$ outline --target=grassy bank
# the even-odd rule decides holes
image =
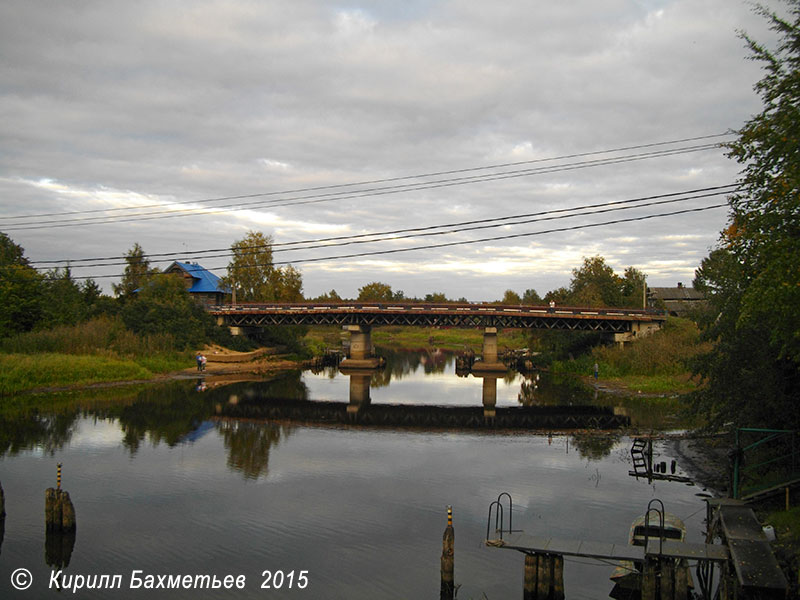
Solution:
[[[689,363],[693,357],[709,349],[709,345],[699,340],[699,331],[694,323],[688,320],[675,318],[667,321],[663,329],[622,348],[615,346],[596,347],[589,353],[570,360],[553,362],[551,368],[553,372],[592,376],[594,364],[599,366],[599,377],[603,382],[628,389],[633,392],[652,393],[687,393],[697,388],[697,381],[691,378]]]
[[[89,384],[105,381],[133,380],[152,377],[152,372],[133,361],[86,355],[82,356],[59,354],[38,354],[34,355],[12,354],[0,355],[0,394],[8,395],[39,387],[58,386],[77,384]]]
[[[118,319],[103,317],[73,326],[65,326],[23,334],[4,340],[0,346],[0,395],[9,395],[36,388],[87,385],[95,383],[149,379],[158,374],[186,368],[193,363],[189,352],[176,350],[174,341],[168,334],[138,335],[126,329]]]

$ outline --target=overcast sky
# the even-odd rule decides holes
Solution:
[[[771,45],[773,37],[750,3],[737,0],[404,1],[347,2],[285,1],[52,1],[6,0],[0,4],[0,227],[35,261],[121,256],[137,242],[149,253],[175,253],[222,272],[229,259],[193,253],[228,246],[252,229],[272,235],[276,244],[525,215],[733,184],[741,167],[709,146],[732,136],[607,152],[613,150],[726,133],[740,128],[762,105],[752,86],[762,76],[761,65],[750,60],[737,29]],[[710,206],[724,202],[724,195],[614,212],[527,223],[501,222],[502,227],[344,246],[276,252],[275,261],[292,261],[302,272],[307,298],[335,288],[341,296],[355,296],[359,287],[377,279],[411,296],[437,291],[474,300],[501,298],[505,289],[547,291],[567,284],[584,257],[601,255],[620,273],[630,265],[647,272],[649,285],[688,284],[727,221],[725,208],[563,231],[546,231]],[[308,263],[304,259],[481,240],[477,243]],[[74,276],[118,275],[123,266],[88,267],[72,262]],[[107,291],[116,278],[97,278]],[[783,4],[774,0],[764,4],[779,11]]]

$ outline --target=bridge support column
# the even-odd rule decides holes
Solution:
[[[345,327],[350,334],[350,356],[340,363],[340,369],[364,369],[377,368],[381,365],[380,358],[373,356],[371,341],[371,326],[367,325],[354,325]]]
[[[355,372],[349,373],[349,402],[347,409],[347,414],[356,414],[369,405],[371,401],[370,396],[370,387],[372,372],[370,371],[364,373]]]
[[[504,372],[508,369],[498,358],[497,327],[486,327],[484,331],[483,346],[481,360],[474,363],[472,367],[472,371],[489,371]]]
[[[661,329],[662,323],[660,322],[637,322],[639,321],[631,323],[631,330],[626,332],[608,334],[613,338],[613,342],[623,347],[625,343],[630,343],[642,337],[649,335],[658,330]]]
[[[483,376],[482,395],[482,402],[484,410],[484,415],[485,419],[493,419],[496,415],[497,385],[497,378],[492,376]]]

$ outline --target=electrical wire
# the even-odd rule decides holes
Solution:
[[[272,208],[313,204],[337,200],[354,199],[472,184],[595,167],[619,164],[719,148],[719,143],[697,146],[590,161],[554,166],[441,180],[420,184],[419,183],[368,189],[265,201],[243,205],[229,205],[214,207],[214,210],[199,208],[157,211],[122,218],[109,216],[45,221],[3,227],[5,231],[34,230],[152,220],[187,216],[210,215],[267,207]]]
[[[210,203],[215,202],[300,193],[376,184],[448,175],[533,164],[620,152],[731,136],[732,132],[727,132],[652,143],[628,146],[589,152],[584,152],[531,160],[503,163],[452,170],[441,171],[339,184],[300,188],[281,191],[267,192],[172,202],[173,205]],[[22,219],[118,211],[135,210],[160,207],[164,204],[157,204],[76,211],[58,212],[2,217],[7,220],[14,219]]]
[[[706,198],[730,193],[736,184],[656,195],[646,197],[551,210],[532,213],[466,221],[455,223],[342,236],[273,244],[238,247],[234,250],[225,248],[195,251],[152,254],[142,254],[141,258],[150,258],[180,255],[186,257],[220,258],[234,256],[245,256],[254,254],[266,247],[272,247],[273,253],[334,247],[357,244],[365,244],[383,241],[394,241],[417,237],[435,236],[559,219],[653,206]],[[60,264],[67,263],[73,268],[107,267],[127,264],[127,262],[107,262],[126,259],[125,256],[75,259],[60,259],[52,261],[31,261],[31,264]],[[77,262],[90,262],[91,264],[76,265]],[[40,270],[50,267],[34,267]],[[709,192],[702,194],[694,194],[697,192]],[[643,202],[647,200],[657,200],[652,202]],[[443,231],[434,230],[449,228]]]
[[[717,208],[728,207],[727,203],[722,203],[709,206],[621,219],[538,231],[503,235],[477,239],[425,245],[397,249],[381,250],[341,255],[299,259],[292,261],[282,261],[274,262],[273,266],[291,265],[295,264],[325,262],[345,259],[360,258],[414,251],[436,249],[495,241],[499,241],[557,233],[647,220],[657,218],[700,212]],[[74,277],[74,279],[96,279],[118,277],[123,277],[122,273],[113,275],[102,275]],[[223,271],[228,266],[220,266],[205,269],[209,271]]]

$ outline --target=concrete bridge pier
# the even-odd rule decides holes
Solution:
[[[629,343],[634,341],[638,338],[649,335],[658,330],[661,329],[662,323],[660,322],[632,322],[630,331],[620,333],[614,333],[608,334],[612,339],[612,341],[622,347],[625,343]]]
[[[357,414],[365,407],[369,406],[371,401],[370,394],[370,387],[372,372],[369,371],[365,372],[357,372],[347,373],[349,376],[349,402],[347,409],[347,414]]]
[[[340,363],[340,369],[373,369],[378,368],[381,364],[380,359],[374,356],[371,341],[371,326],[367,325],[352,325],[345,328],[350,334],[350,356]]]
[[[483,372],[487,371],[500,372],[506,372],[507,368],[498,358],[497,327],[486,327],[484,331],[483,346],[481,360],[475,362],[472,367],[473,371]]]
[[[485,376],[483,378],[482,393],[482,402],[484,410],[484,417],[487,419],[493,419],[496,415],[497,387],[497,377]]]

